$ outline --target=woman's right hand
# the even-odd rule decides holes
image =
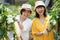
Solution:
[[[41,33],[46,34],[49,32],[46,30],[45,30]]]
[[[36,35],[38,36],[44,34],[41,32],[37,32]]]

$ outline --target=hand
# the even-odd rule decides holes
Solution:
[[[45,31],[44,29],[43,34],[47,34],[48,33],[46,29]]]
[[[36,35],[38,36],[44,34],[41,32],[37,32]]]
[[[20,22],[18,23],[21,30],[23,29],[22,23]]]

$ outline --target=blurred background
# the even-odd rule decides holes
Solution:
[[[21,8],[21,5],[25,3],[31,4],[32,6],[32,14],[28,17],[31,19],[33,19],[35,16],[34,9],[34,5],[36,1],[39,1],[37,0],[0,0],[0,40],[9,40],[5,38],[7,38],[6,34],[7,36],[7,31],[12,30],[15,31],[14,30],[14,25],[13,23],[14,23],[15,22],[11,23],[11,24],[6,23],[6,20],[9,15],[10,15],[10,18],[12,14],[13,19],[13,21],[15,16],[20,14],[19,8]],[[53,18],[51,19],[56,21],[56,24],[53,26],[52,26],[55,31],[54,30],[55,35],[54,33],[55,37],[55,40],[60,40],[60,0],[42,0],[40,1],[44,1],[45,4],[47,8],[47,12],[46,10],[47,14],[48,14],[52,16]],[[13,35],[15,38],[14,38],[14,39],[15,40],[15,39],[17,37],[15,37],[15,33],[13,32]],[[13,24],[13,25],[13,28],[12,26],[13,30],[12,28],[11,30],[11,25]],[[30,36],[30,40],[32,40],[31,35]]]

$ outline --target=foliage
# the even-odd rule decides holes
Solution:
[[[7,37],[7,32],[10,30],[11,27],[12,27],[12,30],[13,32],[16,32],[14,31],[14,22],[15,20],[14,20],[14,17],[19,13],[16,7],[13,7],[14,9],[12,10],[11,8],[10,9],[6,7],[7,7],[0,3],[0,40],[1,38],[9,38]],[[56,0],[54,0],[54,5],[52,6],[51,14],[50,15],[51,15],[51,19],[50,19],[50,22],[52,27],[52,30],[55,27],[56,23],[58,23],[59,20],[58,19],[60,19],[60,0],[57,1]],[[36,0],[29,0],[29,2],[27,2],[34,6],[34,4]],[[33,19],[35,15],[34,12],[29,16],[29,18]],[[10,10],[11,9],[11,10]]]
[[[0,39],[4,39],[4,38],[8,39],[7,33],[10,29],[12,27],[12,31],[14,31],[14,17],[13,13],[10,9],[6,8],[3,4],[0,3]],[[12,24],[13,26],[11,26]],[[12,15],[13,15],[13,16],[12,17]]]
[[[52,28],[54,28],[56,24],[56,22],[57,24],[59,20],[58,20],[60,17],[60,0],[56,1],[58,0],[54,0],[54,5],[52,6],[51,15],[52,16],[50,20],[50,21]]]
[[[36,4],[34,3],[38,0],[29,0],[27,3],[31,4],[33,6]]]

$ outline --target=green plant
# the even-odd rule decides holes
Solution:
[[[51,21],[51,24],[53,29],[54,28],[57,22],[58,23],[59,20],[58,20],[60,18],[59,14],[60,15],[60,0],[54,0],[54,5],[52,6],[52,10],[50,11],[50,14],[52,16],[50,20]],[[53,25],[53,19],[56,22]],[[52,20],[52,21],[51,20]],[[55,25],[54,25],[55,24]]]
[[[36,4],[34,3],[38,0],[28,0],[27,4],[28,3],[31,4],[33,6]]]
[[[0,5],[0,40],[3,40],[1,39],[6,40],[4,39],[9,40],[8,36],[7,35],[8,30],[9,32],[9,28],[12,27],[12,31],[14,31],[14,16],[12,11],[4,6],[1,2]],[[12,15],[13,15],[13,16],[12,17]],[[9,22],[9,20],[10,20],[10,21]],[[13,26],[11,26],[11,25],[12,25]]]

